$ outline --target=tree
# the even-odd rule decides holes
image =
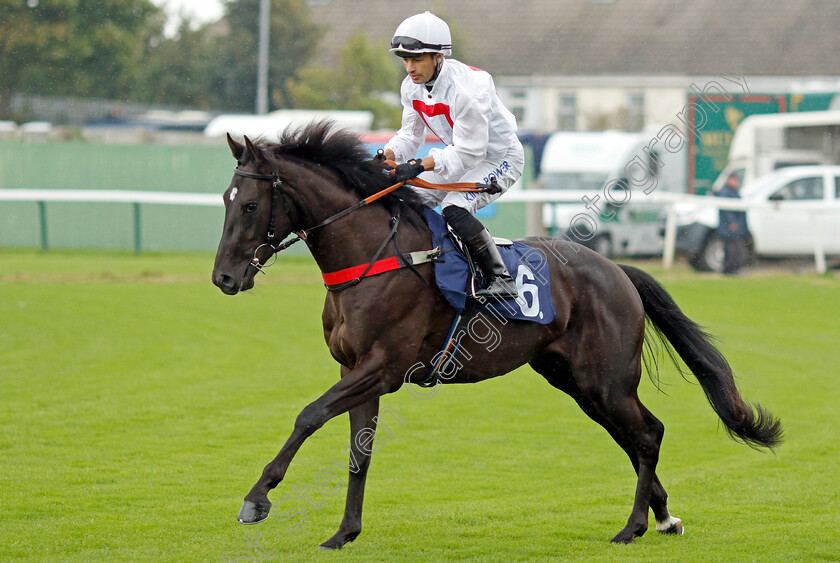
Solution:
[[[239,111],[253,111],[256,97],[259,25],[259,0],[235,0],[228,3],[225,19],[228,30],[227,36],[219,39],[216,63],[209,73],[210,87],[216,94],[224,107]],[[274,107],[290,107],[285,82],[315,54],[323,30],[308,19],[305,0],[272,0],[270,22],[269,71],[269,99]]]
[[[165,14],[148,0],[0,0],[0,119],[9,117],[12,93],[108,98],[231,111],[253,112],[256,96],[260,0],[226,0],[224,18],[194,30],[185,22],[173,37],[163,37]],[[357,34],[343,47],[339,68],[327,70],[316,66],[306,66],[317,51],[323,28],[309,20],[306,0],[271,0],[269,76],[269,99],[273,109],[291,107],[371,110],[378,126],[394,126],[399,120],[399,109],[383,100],[382,92],[395,92],[402,72],[387,51],[371,44],[363,33]]]
[[[176,105],[205,109],[224,108],[220,95],[213,88],[214,69],[218,64],[218,30],[212,25],[192,29],[188,21],[183,21],[173,37],[163,38],[150,47],[142,72],[143,78],[132,92],[138,101]]]
[[[14,92],[97,97],[120,97],[134,85],[142,60],[146,43],[161,32],[164,21],[163,12],[147,0],[110,0],[106,2],[93,0],[0,0],[0,116],[9,116],[11,97]]]
[[[394,57],[386,50],[368,40],[366,33],[358,32],[343,46],[340,62],[337,69],[328,69],[318,66],[308,66],[287,81],[287,90],[293,107],[305,107],[317,109],[368,110],[374,113],[374,128],[399,127],[401,111],[399,106],[387,101],[384,94],[395,91],[403,74],[398,66],[394,64]]]

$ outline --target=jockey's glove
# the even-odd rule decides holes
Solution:
[[[495,195],[496,194],[502,193],[502,189],[494,175],[491,175],[489,183],[485,185],[484,192]]]
[[[394,172],[394,180],[397,182],[402,182],[416,177],[424,171],[424,168],[420,160],[416,159],[412,159],[404,163],[397,165]]]

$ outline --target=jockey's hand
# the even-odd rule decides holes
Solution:
[[[397,182],[402,182],[416,177],[425,170],[423,165],[419,159],[412,159],[407,162],[397,165],[397,166],[394,172],[394,180]]]
[[[489,184],[487,185],[486,192],[493,195],[497,194],[502,193],[501,185],[499,185],[495,176],[491,174]]]

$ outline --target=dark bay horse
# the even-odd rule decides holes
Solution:
[[[666,492],[655,473],[664,427],[640,402],[637,391],[641,376],[646,317],[662,341],[666,339],[699,381],[711,405],[733,438],[755,447],[775,447],[782,439],[781,423],[762,407],[744,402],[736,388],[729,364],[700,327],[684,315],[665,289],[649,275],[636,268],[616,264],[587,249],[559,239],[531,238],[523,241],[541,251],[549,263],[552,300],[556,315],[551,324],[485,318],[483,327],[468,326],[479,343],[492,323],[499,345],[483,348],[471,341],[469,359],[462,354],[460,367],[446,383],[471,383],[502,375],[527,363],[553,386],[572,396],[586,415],[604,427],[628,456],[638,476],[633,507],[626,525],[611,541],[628,543],[647,532],[649,508],[653,512],[658,532],[682,534],[682,522],[668,513]],[[226,214],[212,281],[229,296],[254,287],[254,277],[290,232],[302,235],[322,272],[329,273],[371,263],[379,248],[383,259],[397,255],[392,230],[403,253],[435,247],[409,191],[400,189],[367,206],[358,202],[391,184],[381,165],[371,160],[358,138],[349,132],[332,129],[330,122],[318,122],[298,131],[286,131],[278,144],[244,139],[243,145],[227,137],[238,167],[224,196]],[[413,369],[419,363],[428,367],[446,338],[455,314],[435,285],[432,265],[428,263],[367,277],[341,291],[327,291],[322,317],[325,341],[340,367],[340,380],[301,412],[287,441],[246,496],[238,520],[249,525],[267,519],[271,505],[267,494],[282,481],[289,465],[304,441],[334,416],[350,412],[352,461],[344,516],[336,533],[321,546],[336,549],[355,539],[360,532],[364,486],[372,452],[370,436],[376,427],[380,396],[422,380],[426,371]],[[399,214],[403,218],[396,226],[391,217]]]

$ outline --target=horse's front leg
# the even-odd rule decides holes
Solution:
[[[268,498],[268,492],[277,486],[283,478],[291,461],[305,440],[332,418],[399,388],[402,382],[401,377],[387,374],[383,368],[385,361],[384,354],[375,359],[371,358],[374,354],[370,354],[367,361],[361,362],[343,378],[320,397],[305,407],[297,417],[292,433],[277,455],[264,469],[260,478],[246,496],[238,517],[239,522],[246,524],[258,523],[268,518],[271,504]]]
[[[361,521],[365,482],[371,459],[372,450],[361,446],[360,442],[365,438],[360,432],[376,431],[376,419],[379,409],[379,398],[377,397],[360,406],[350,410],[350,421],[351,425],[349,478],[345,510],[343,518],[336,534],[319,546],[325,549],[339,549],[356,538],[361,531]]]

